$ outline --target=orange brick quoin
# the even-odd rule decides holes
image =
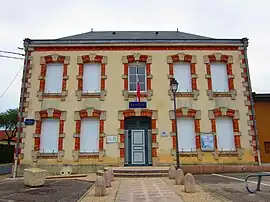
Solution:
[[[209,111],[209,117],[211,121],[212,133],[215,134],[216,134],[216,122],[215,118],[217,117],[224,116],[231,117],[233,122],[234,140],[236,149],[240,149],[241,147],[240,133],[239,126],[239,111],[237,110],[230,109],[223,107],[219,108],[217,108]],[[219,149],[217,147],[217,135],[214,135],[214,143],[215,149]]]
[[[30,91],[29,90],[31,84],[30,83],[30,79],[32,75],[31,71],[32,71],[33,62],[32,59],[33,59],[31,55],[32,54],[32,50],[29,49],[28,56],[28,61],[25,60],[24,63],[28,64],[26,66],[25,72],[26,71],[25,77],[25,81],[24,85],[22,80],[22,85],[20,97],[20,104],[22,100],[22,104],[22,111],[23,117],[22,115],[21,120],[19,116],[18,117],[18,122],[20,122],[24,123],[25,118],[27,117],[29,104]],[[21,127],[18,126],[17,131],[20,131],[21,135],[19,139],[19,145],[22,145],[23,140],[25,137],[24,129],[23,125],[23,123]],[[14,154],[16,154],[16,149],[18,149],[18,163],[19,165],[21,160],[23,159],[23,155],[21,146],[18,147],[20,148],[17,148],[14,150]],[[24,90],[24,94],[22,93]]]
[[[61,97],[61,101],[65,101],[65,97],[67,96],[67,80],[69,79],[68,74],[68,66],[70,62],[70,57],[68,56],[64,56],[56,54],[51,54],[53,55],[42,56],[40,59],[40,74],[39,78],[40,82],[39,85],[39,89],[38,94],[39,100],[41,100],[46,97]],[[45,79],[46,77],[47,65],[51,63],[62,63],[63,65],[63,69],[62,88],[62,92],[60,93],[55,93],[49,94],[44,92],[45,88],[45,83],[46,83]]]
[[[77,57],[78,71],[77,79],[78,83],[76,95],[78,100],[81,100],[82,97],[87,98],[100,98],[100,100],[104,100],[106,95],[106,89],[105,82],[107,78],[106,72],[107,56],[98,55],[94,54],[87,54],[89,55],[85,55],[79,56]],[[101,86],[100,92],[96,93],[83,93],[83,80],[84,68],[84,64],[88,64],[86,63],[96,63],[100,64],[101,71],[100,82],[100,88]]]
[[[249,77],[248,73],[248,69],[247,62],[245,58],[245,54],[244,49],[242,46],[240,49],[239,47],[240,55],[240,64],[242,71],[241,75],[242,75],[243,80],[242,84],[243,90],[244,88],[243,93],[246,98],[245,103],[246,106],[248,111],[246,115],[248,116],[248,120],[247,123],[249,127],[250,127],[248,132],[251,137],[252,137],[251,141],[251,145],[253,149],[253,155],[256,162],[258,162],[258,157],[256,145],[257,145],[256,140],[256,135],[254,131],[254,120],[252,114],[252,109],[250,91],[250,85],[248,81],[248,77]]]
[[[36,122],[35,134],[34,141],[34,150],[36,151],[40,151],[40,138],[41,134],[42,120],[48,118],[57,119],[61,120],[59,122],[59,128],[58,147],[58,152],[63,150],[63,142],[65,134],[64,131],[64,125],[66,117],[66,113],[67,112],[56,109],[50,108],[48,109],[36,112],[35,116]]]
[[[132,98],[136,97],[136,93],[130,92],[128,92],[128,71],[129,63],[140,62],[145,63],[146,65],[146,85],[147,87],[146,92],[141,92],[141,97],[144,98],[151,99],[152,93],[152,80],[153,76],[151,74],[151,69],[152,57],[148,55],[144,55],[139,53],[134,53],[133,55],[129,55],[125,56],[122,57],[122,62],[124,66],[124,69],[122,77],[123,79],[123,95],[127,101],[128,98]]]
[[[204,58],[204,62],[206,66],[206,74],[205,76],[207,80],[208,88],[207,93],[209,97],[209,99],[213,99],[213,97],[230,97],[235,100],[236,92],[234,85],[234,79],[235,77],[233,73],[233,57],[230,55],[226,55],[218,53],[215,54],[209,55],[205,55]],[[214,92],[212,88],[211,68],[211,62],[217,62],[226,63],[227,70],[228,82],[229,91],[227,92],[221,93],[223,92]]]
[[[200,126],[201,112],[198,110],[187,108],[178,108],[176,111],[176,116],[177,118],[184,117],[190,117],[194,118],[194,128],[196,135],[196,149],[199,150],[201,149],[200,134]],[[174,112],[172,109],[170,112],[170,118],[172,122],[172,134],[171,132],[172,140],[172,144],[174,151],[176,148],[176,143],[177,145],[176,138],[176,124],[177,124],[174,118]]]
[[[91,117],[100,119],[99,120],[99,152],[103,152],[104,148],[104,136],[105,138],[104,131],[104,124],[106,117],[106,112],[104,111],[99,110],[91,108],[86,108],[88,109],[84,109],[75,112],[75,119],[76,123],[75,134],[73,135],[74,139],[74,151],[80,151],[80,142],[81,124],[81,120],[84,118]],[[100,155],[98,154],[88,154],[86,155],[80,155],[80,157],[95,158],[99,158]]]
[[[169,65],[169,71],[168,78],[170,81],[173,77],[174,79],[174,63],[181,62],[187,62],[190,64],[191,80],[192,88],[192,92],[179,92],[175,95],[181,97],[192,97],[195,99],[197,99],[199,92],[197,86],[197,80],[198,76],[196,72],[196,67],[197,59],[195,55],[191,55],[182,53],[179,54],[171,55],[167,57],[167,62]]]
[[[119,133],[120,144],[123,145],[124,145],[125,136],[124,135],[124,119],[128,117],[137,116],[151,117],[152,135],[152,146],[153,144],[153,143],[157,143],[157,113],[155,110],[143,109],[137,112],[135,110],[131,109],[127,109],[127,110],[120,111],[121,117],[121,119],[119,119],[120,123],[120,131],[123,131]],[[157,157],[157,147],[152,147],[152,157]],[[120,158],[124,158],[124,147],[120,147]]]

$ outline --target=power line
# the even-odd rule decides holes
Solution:
[[[23,67],[21,67],[12,80],[8,86],[5,90],[0,96],[0,101],[3,96],[4,96],[11,86],[21,71]]]
[[[17,59],[24,60],[24,58],[16,57],[10,56],[0,55],[0,57],[12,59]]]
[[[0,50],[0,52],[5,53],[19,55],[24,56],[24,54],[15,52],[9,51]]]

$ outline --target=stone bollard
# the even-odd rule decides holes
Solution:
[[[175,184],[178,185],[183,185],[183,182],[184,174],[182,170],[183,169],[177,169],[175,173]]]
[[[110,180],[113,181],[114,181],[114,173],[112,168],[108,168],[108,171],[110,176]]]
[[[107,171],[105,171],[103,175],[105,182],[106,188],[111,187],[111,180],[110,173]]]
[[[170,166],[169,171],[169,179],[175,179],[175,173],[176,171],[175,166],[171,165],[173,166]]]
[[[106,186],[104,177],[100,176],[98,177],[97,178],[95,184],[95,196],[98,197],[105,196],[106,192]]]
[[[184,177],[184,189],[186,193],[195,193],[196,191],[196,185],[195,180],[192,174],[191,173],[187,173]]]
[[[24,183],[26,186],[35,187],[43,186],[45,184],[46,176],[46,170],[41,169],[37,168],[30,168],[28,169],[24,169]]]

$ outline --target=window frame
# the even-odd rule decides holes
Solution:
[[[82,83],[83,81],[82,88],[82,94],[88,95],[86,94],[100,94],[102,90],[101,89],[101,83],[100,79],[101,75],[101,64],[99,63],[84,63],[83,68],[84,75],[83,73],[82,78],[83,76],[82,81],[83,79]],[[87,77],[85,74],[85,65],[95,65],[93,64],[98,64],[99,68],[98,66],[99,70],[98,75],[99,83],[99,87],[98,91],[94,92],[85,92],[84,89],[84,83],[85,77]],[[89,68],[91,68],[90,66]]]
[[[190,64],[188,62],[182,61],[178,61],[180,62],[176,62],[172,65],[174,65],[174,75],[175,73],[176,66],[175,68],[175,66],[178,64],[187,64],[189,66],[190,80],[189,82],[190,86],[190,90],[188,91],[180,91],[181,81],[175,77],[174,77],[178,82],[179,84],[178,89],[176,93],[192,93],[193,90],[192,85],[192,74],[190,68]],[[181,69],[183,67],[177,67]]]
[[[137,68],[141,66],[136,67],[136,72],[135,77],[136,75],[136,89],[135,91],[131,91],[130,88],[130,68],[135,68],[135,67],[132,67],[129,65],[138,63],[143,64],[144,64],[144,78],[145,76],[144,82],[144,86],[145,90],[143,92],[140,88],[140,92],[145,93],[147,92],[147,76],[146,67],[146,63],[140,62],[135,62],[133,63],[129,63],[128,70],[128,92],[132,93],[136,93],[137,91],[137,76],[141,75],[143,74],[138,74]]]
[[[178,132],[178,141],[179,145],[178,143],[179,152],[195,152],[197,151],[196,146],[196,137],[195,126],[194,121],[195,123],[194,117],[190,117],[184,116],[186,117],[181,116],[183,117],[177,117],[177,124],[176,122],[178,131],[177,134]],[[189,150],[182,150],[184,149],[180,147],[181,141],[181,123],[180,125],[181,120],[185,120],[183,119],[190,120],[193,128],[192,135],[194,136],[193,140],[194,139],[193,145],[194,147]]]
[[[209,71],[211,71],[211,75],[212,89],[213,93],[226,93],[230,91],[228,81],[229,77],[228,76],[226,64],[225,62],[211,62],[210,65],[211,70]],[[213,80],[214,80],[212,69],[212,68],[216,68],[212,66],[216,64],[222,64],[222,67],[224,63],[225,73],[224,75],[226,78],[225,77],[226,81],[226,89],[222,90],[223,89],[214,89],[214,84]]]

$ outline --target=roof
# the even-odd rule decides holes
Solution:
[[[258,94],[254,92],[252,94],[254,101],[255,102],[270,102],[270,93],[258,93]]]
[[[197,35],[183,32],[171,31],[106,31],[96,32],[90,31],[92,32],[88,32],[80,34],[70,36],[61,38],[57,40],[82,40],[80,39],[86,40],[84,39],[93,40],[116,40],[114,39],[124,40],[131,39],[136,40],[140,39],[141,40],[150,40],[171,39],[169,40],[178,39],[213,39],[213,38]]]
[[[6,134],[4,130],[0,130],[0,141],[4,141],[8,139]],[[11,139],[13,140],[11,141],[16,141],[16,137],[15,137]]]
[[[56,45],[61,44],[59,45],[84,44],[105,44],[144,43],[196,43],[227,44],[243,44],[243,40],[247,40],[246,38],[240,39],[217,39],[209,37],[192,34],[183,32],[175,31],[99,31],[97,32],[92,31],[88,32],[56,39],[25,39],[31,45]]]

